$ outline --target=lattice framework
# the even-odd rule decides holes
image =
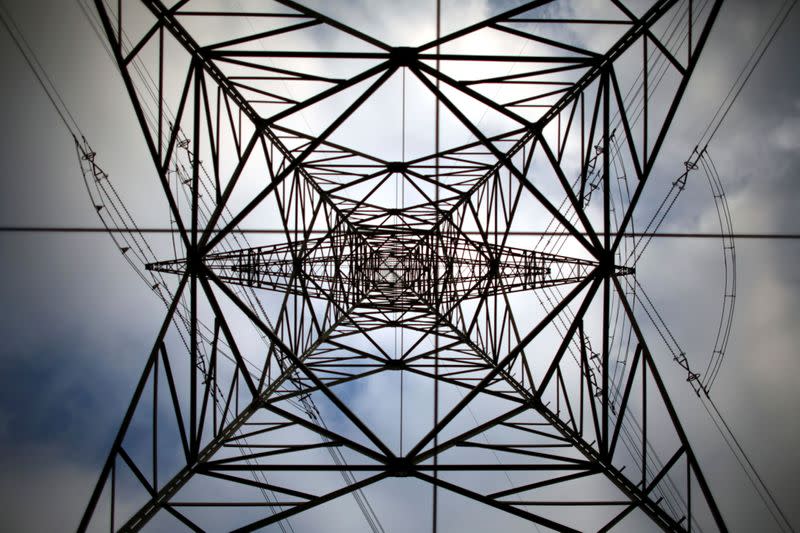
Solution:
[[[147,143],[179,240],[171,255],[147,268],[169,295],[169,309],[79,530],[98,522],[101,506],[110,509],[112,529],[133,530],[179,523],[191,529],[261,529],[287,519],[390,478],[412,478],[558,532],[632,526],[643,516],[663,530],[682,531],[701,526],[726,528],[659,373],[660,366],[636,320],[626,278],[635,274],[626,233],[722,1],[659,0],[629,7],[614,0],[599,14],[579,2],[532,1],[417,47],[389,45],[343,22],[289,0],[225,11],[208,2],[139,0],[112,6],[95,1]],[[415,116],[422,122],[438,108],[443,126],[424,153],[395,159],[368,139],[383,129],[364,131],[364,107],[385,109],[388,91],[402,79],[404,115],[406,83],[421,94]],[[359,387],[385,384],[400,373],[437,402],[415,434],[403,438],[352,404]],[[283,234],[269,242],[242,246],[236,229],[278,222]],[[490,34],[526,44],[535,50],[521,55],[491,50]],[[544,227],[565,237],[535,242],[524,234]],[[386,402],[398,402],[396,389],[381,393]],[[499,88],[514,97],[499,102]],[[122,504],[135,511],[120,517]]]

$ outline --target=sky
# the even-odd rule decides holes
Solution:
[[[0,234],[2,257],[0,336],[0,461],[3,529],[25,531],[71,530],[76,526],[163,317],[163,306],[141,283],[105,234]],[[800,427],[795,409],[800,405],[797,319],[800,303],[797,269],[800,241],[737,240],[738,293],[734,326],[726,360],[711,396],[793,524],[800,524],[800,512],[792,505],[798,498]],[[710,146],[726,190],[736,233],[798,233],[796,173],[800,140],[800,74],[794,64],[800,21],[795,12],[774,42]],[[116,178],[142,226],[163,224],[166,211],[161,198],[153,198],[155,175],[118,72],[104,52],[77,4],[48,0],[4,0],[109,173]],[[73,142],[5,31],[0,33],[4,82],[0,88],[0,119],[7,129],[0,147],[0,226],[96,226],[98,222],[83,185]],[[727,1],[681,106],[653,177],[654,198],[665,193],[781,2]],[[663,240],[654,241],[637,267],[638,276],[688,356],[702,360],[713,346],[721,299],[722,250],[719,241]],[[675,379],[672,394],[723,513],[733,531],[778,531],[687,385]],[[433,28],[432,2],[418,1],[408,10],[396,3],[356,2],[329,6],[331,14],[353,11],[354,25],[398,41],[408,37],[403,28],[425,33]],[[717,231],[714,202],[701,173],[694,173],[663,229],[669,231]],[[499,8],[499,3],[473,0],[465,4],[444,3],[445,29]],[[387,504],[392,484],[369,495],[386,514],[387,531],[401,530],[403,511],[417,505],[411,497],[400,508]],[[454,521],[448,531],[466,525]]]

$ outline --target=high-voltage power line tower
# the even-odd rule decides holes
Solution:
[[[501,530],[725,530],[725,524],[668,393],[663,369],[675,363],[650,349],[637,319],[635,214],[657,158],[721,6],[722,0],[659,0],[628,2],[532,1],[443,33],[440,8],[431,5],[428,43],[394,47],[347,20],[348,5],[327,5],[328,15],[290,0],[235,2],[134,0],[119,2],[95,1],[97,12],[140,124],[174,233],[144,274],[169,308],[78,530],[323,530],[359,511],[351,523],[376,530],[447,530],[452,523],[483,529],[482,512]],[[83,157],[91,182],[109,179],[90,154]]]

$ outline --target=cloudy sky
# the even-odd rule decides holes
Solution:
[[[76,526],[163,316],[163,306],[130,270],[108,237],[101,234],[4,234],[0,234],[3,276],[0,285],[3,347],[0,351],[0,461],[4,529],[26,531],[70,530]],[[800,426],[796,412],[800,397],[795,381],[800,372],[799,343],[800,289],[796,266],[800,257],[799,241],[738,240],[738,295],[734,327],[725,363],[711,395],[792,522],[800,525],[800,512],[793,504],[798,498]],[[800,233],[795,213],[799,198],[795,172],[800,162],[800,73],[795,65],[800,15],[792,14],[710,146],[727,192],[735,231],[742,233]],[[109,173],[120,178],[143,226],[164,224],[165,208],[146,209],[156,177],[115,64],[111,63],[76,3],[53,0],[4,0],[4,4],[13,15]],[[96,226],[98,222],[82,182],[73,142],[6,32],[2,31],[0,118],[6,129],[0,148],[0,226]],[[664,194],[782,1],[727,1],[663,150],[652,185],[654,197]],[[719,241],[661,240],[653,243],[636,269],[640,279],[686,353],[702,361],[713,345],[721,298],[722,251]],[[676,379],[674,395],[691,440],[729,526],[735,531],[778,530],[688,387]],[[353,12],[353,24],[401,43],[412,27],[418,34],[433,31],[433,2],[415,0],[409,8],[397,2],[343,2],[327,12]],[[678,231],[717,231],[714,204],[702,174],[695,173],[663,229]],[[444,2],[445,32],[499,9],[499,0],[472,0],[464,3]],[[391,525],[404,511],[385,503],[387,531],[404,530]],[[390,492],[389,486],[375,495],[377,509]],[[653,349],[664,348],[653,338]],[[458,531],[458,522],[445,530]]]

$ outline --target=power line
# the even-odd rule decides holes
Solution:
[[[73,137],[77,138],[82,135],[81,129],[52,80],[38,59],[35,53],[4,3],[0,1],[0,20],[20,53],[59,116],[64,126]]]
[[[78,226],[0,226],[0,233],[118,233],[151,234],[170,234],[179,233],[178,229],[149,227],[141,228],[123,227],[109,228]],[[800,240],[800,233],[739,233],[733,234],[717,232],[627,232],[622,234],[625,238],[665,238],[710,239],[731,238],[739,240]],[[465,230],[460,233],[467,235],[498,234],[513,236],[567,237],[577,234],[565,231],[493,231],[489,230],[485,232]],[[327,230],[316,230],[268,228],[243,228],[230,230],[230,234],[327,234]],[[582,236],[589,236],[589,232],[577,232]],[[616,237],[619,233],[612,232],[611,236]]]
[[[781,6],[746,63],[723,101],[703,133],[698,146],[707,147],[711,140],[716,134],[754,72],[797,3],[797,0],[786,0]]]

